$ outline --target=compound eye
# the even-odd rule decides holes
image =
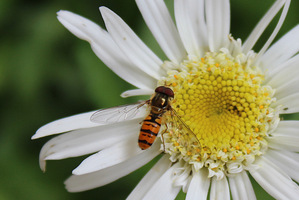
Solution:
[[[174,91],[173,93],[172,89],[169,88],[164,86],[160,86],[156,88],[155,91],[155,92],[164,94],[168,96],[169,97],[174,97]]]

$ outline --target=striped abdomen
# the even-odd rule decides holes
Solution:
[[[150,113],[144,120],[140,131],[138,143],[140,148],[143,150],[147,149],[152,145],[155,140],[157,135],[159,132],[161,126],[162,116],[161,114],[157,115],[157,114]]]

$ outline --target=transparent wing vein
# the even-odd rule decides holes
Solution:
[[[133,104],[120,106],[111,108],[103,109],[97,111],[91,116],[90,120],[93,122],[103,124],[110,124],[134,119],[139,118],[143,118],[146,114],[148,105],[148,101],[142,101],[144,102],[140,102]]]

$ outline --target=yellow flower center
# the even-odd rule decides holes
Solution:
[[[184,61],[173,70],[168,70],[168,76],[161,83],[173,89],[175,97],[172,103],[172,107],[186,126],[176,126],[181,122],[172,122],[175,118],[168,117],[166,120],[167,127],[166,131],[163,135],[166,151],[170,154],[176,156],[176,159],[183,159],[191,163],[197,163],[199,167],[206,166],[215,172],[220,171],[229,170],[227,164],[237,161],[241,163],[251,162],[252,156],[261,155],[267,147],[267,143],[265,139],[268,130],[271,125],[274,111],[269,107],[273,100],[273,90],[271,87],[262,85],[264,77],[258,67],[253,67],[248,64],[249,62],[243,54],[235,57],[225,53],[214,53],[208,52],[203,58]],[[192,143],[187,141],[183,142],[181,140],[191,140],[194,136]],[[186,127],[190,130],[191,134],[186,133]]]

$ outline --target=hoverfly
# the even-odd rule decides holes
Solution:
[[[141,107],[148,106],[149,109],[150,107],[150,111],[145,118],[142,123],[139,135],[138,144],[141,149],[144,150],[148,149],[154,142],[157,136],[160,131],[161,127],[165,122],[165,118],[170,117],[168,121],[170,121],[169,126],[173,127],[178,128],[183,131],[175,136],[178,138],[178,143],[186,145],[199,141],[198,140],[195,135],[190,129],[176,113],[176,112],[171,106],[171,101],[174,97],[174,92],[169,88],[164,86],[160,86],[155,89],[155,93],[151,99],[135,104],[126,105],[113,108],[104,109],[96,111],[91,117],[90,121],[97,123],[113,123],[132,119],[138,115],[142,115]],[[162,134],[162,140],[163,138],[163,132]],[[165,124],[165,125],[167,129],[167,125]],[[176,134],[175,132],[172,134]]]

